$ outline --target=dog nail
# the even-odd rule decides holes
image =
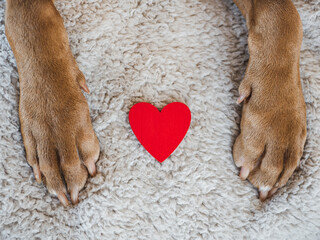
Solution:
[[[79,193],[77,189],[75,189],[72,191],[71,192],[70,196],[71,194],[71,200],[74,205],[79,203],[78,194]]]
[[[59,200],[63,205],[65,207],[69,206],[69,202],[67,198],[64,193],[61,193],[61,192],[57,194],[57,196]]]
[[[238,99],[237,100],[237,104],[241,104],[246,97],[245,95],[240,95]]]
[[[87,85],[85,84],[87,83],[80,83],[80,85],[81,89],[85,91],[86,93],[90,93],[90,91]]]
[[[246,180],[249,174],[249,168],[245,167],[242,167],[240,171],[239,177],[240,175],[241,180]]]
[[[268,196],[269,197],[273,196],[276,192],[277,192],[278,188],[273,188],[269,191]]]
[[[33,169],[35,180],[38,181],[36,182],[40,184],[41,182],[41,174],[40,170],[38,166],[34,166]]]
[[[268,195],[268,191],[260,191],[259,197],[262,202],[266,200]]]
[[[94,161],[90,161],[86,164],[89,174],[91,174],[89,175],[93,177],[95,176],[97,171],[96,172],[96,167]]]
[[[33,175],[35,176],[36,182],[40,184],[41,183],[41,179],[39,175],[37,174]]]

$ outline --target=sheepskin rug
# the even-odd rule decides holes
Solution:
[[[232,147],[239,130],[241,107],[236,104],[238,86],[243,76],[249,56],[247,48],[247,32],[244,19],[231,0],[56,0],[55,4],[62,16],[68,33],[72,52],[85,75],[91,92],[87,97],[94,127],[100,142],[102,152],[97,165],[99,172],[96,177],[90,179],[80,195],[80,202],[76,207],[64,208],[55,197],[50,195],[43,184],[36,184],[31,169],[26,162],[24,148],[19,128],[18,110],[19,82],[16,63],[4,33],[5,0],[0,0],[0,184],[0,239],[144,239],[148,240],[187,239],[320,239],[320,52],[320,0],[293,0],[303,21],[304,35],[301,57],[301,78],[307,107],[308,125],[308,137],[300,169],[295,172],[286,186],[279,190],[271,200],[262,203],[258,200],[257,191],[249,182],[240,180],[232,158]],[[187,135],[175,152],[162,164],[156,161],[138,142],[129,125],[128,112],[136,102],[150,102],[159,109],[174,101],[182,102],[188,105],[192,113],[192,122]]]

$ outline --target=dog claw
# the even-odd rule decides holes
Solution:
[[[271,197],[277,192],[278,188],[273,188],[269,191],[268,196],[269,197]]]
[[[245,100],[246,96],[247,95],[240,95],[238,99],[237,100],[237,104],[240,104]]]
[[[246,180],[249,174],[250,173],[249,168],[245,167],[242,167],[240,171],[239,177],[240,175],[241,180]]]
[[[96,171],[96,166],[94,161],[89,161],[85,164],[91,177],[94,177],[96,175],[97,169]]]
[[[41,174],[40,169],[38,165],[37,165],[33,167],[33,169],[35,180],[38,181],[36,182],[40,184],[41,182]]]
[[[266,200],[268,196],[268,191],[260,191],[259,196],[259,197],[262,202]]]
[[[60,193],[57,194],[57,196],[59,200],[63,205],[65,207],[69,206],[69,202],[65,194],[60,192]]]
[[[90,91],[88,87],[85,82],[80,82],[82,83],[78,83],[80,84],[80,88],[87,93],[90,93]]]
[[[72,204],[76,205],[77,204],[79,203],[79,198],[78,197],[79,193],[77,189],[74,189],[71,193],[70,195],[71,197]]]

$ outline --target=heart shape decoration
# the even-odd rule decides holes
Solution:
[[[161,163],[169,157],[182,141],[188,130],[191,122],[191,113],[188,107],[182,103],[176,102],[169,104],[163,108],[160,113],[156,107],[149,103],[142,102],[134,105],[129,112],[129,121],[132,129],[138,140],[153,157]]]

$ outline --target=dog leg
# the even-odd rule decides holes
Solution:
[[[90,118],[88,104],[80,89],[89,90],[86,86],[84,77],[78,67],[69,47],[67,34],[61,17],[55,8],[52,0],[7,0],[5,25],[7,37],[16,58],[19,73],[20,85],[19,115],[20,119],[22,136],[26,151],[26,157],[28,162],[33,169],[36,180],[39,182],[43,179],[50,193],[57,195],[63,205],[68,206],[67,191],[70,195],[72,203],[78,203],[78,194],[86,182],[88,173],[93,176],[96,172],[95,162],[98,158],[100,150],[98,140],[93,130]],[[66,191],[63,179],[65,180],[67,187]]]
[[[245,76],[240,86],[238,103],[244,102],[241,123],[241,133],[236,140],[233,150],[235,164],[240,168],[240,178],[247,179],[260,190],[260,199],[263,200],[275,193],[277,189],[285,185],[298,165],[303,152],[306,136],[306,109],[300,81],[299,64],[300,50],[302,39],[302,26],[299,14],[290,0],[258,0],[248,1],[234,0],[246,19],[249,33],[248,42],[250,57]]]

